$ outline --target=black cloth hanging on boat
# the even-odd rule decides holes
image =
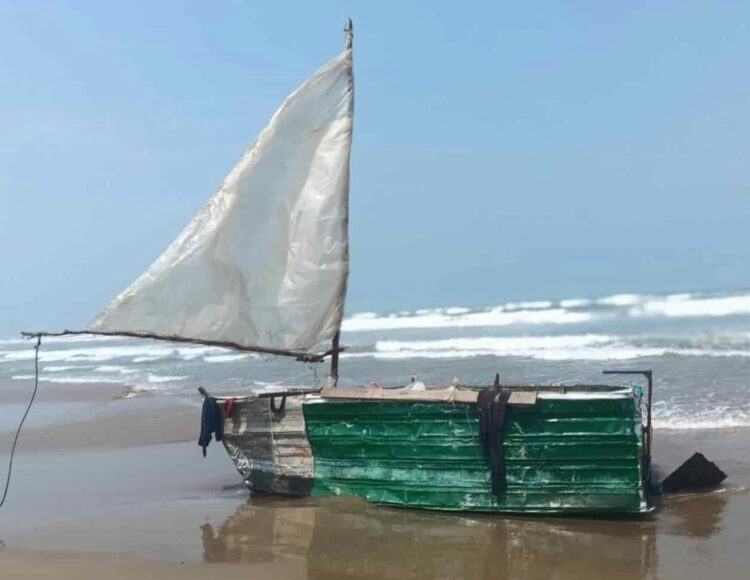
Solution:
[[[201,428],[198,441],[198,445],[202,447],[204,458],[206,455],[206,450],[211,441],[212,434],[214,435],[217,442],[223,440],[224,430],[224,419],[216,399],[212,397],[205,397],[203,403],[201,417]]]
[[[505,473],[503,443],[503,434],[505,422],[507,405],[510,396],[509,392],[497,392],[493,390],[485,390],[479,392],[477,400],[479,415],[480,444],[484,453],[489,456],[491,476],[491,486],[493,494],[499,497],[505,488]]]

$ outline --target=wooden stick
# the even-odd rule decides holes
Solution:
[[[38,331],[21,333],[25,338],[52,336],[81,335],[120,336],[126,337],[150,339],[204,345],[233,349],[239,351],[293,357],[298,361],[311,363],[323,361],[326,357],[343,350],[345,348],[330,349],[322,353],[312,353],[260,347],[250,347],[228,341],[200,340],[177,336],[163,336],[149,333],[129,332],[116,332],[81,330],[66,330],[60,332]]]
[[[341,332],[337,331],[333,338],[332,343],[332,348],[330,349],[332,353],[330,372],[330,376],[332,380],[333,386],[337,386],[339,371],[339,350],[340,352],[339,343],[340,333]]]
[[[265,392],[261,392],[251,395],[225,396],[214,396],[212,397],[218,401],[224,401],[231,398],[240,401],[268,398],[292,396],[298,396],[312,394],[318,394],[323,390],[320,388],[314,388],[312,389],[287,389],[283,391]],[[199,392],[204,399],[211,396],[204,387],[198,387]]]

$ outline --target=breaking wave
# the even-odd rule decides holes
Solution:
[[[375,346],[375,352],[362,354],[384,359],[429,358],[465,358],[479,356],[514,356],[540,358],[551,360],[561,360],[577,353],[581,357],[585,352],[590,357],[592,352],[601,351],[601,346],[614,342],[612,337],[600,335],[584,335],[580,336],[505,337],[462,338],[426,341],[378,341]]]
[[[47,336],[43,337],[43,344],[69,344],[85,342],[101,342],[122,340],[122,338],[115,336],[91,335],[68,335],[66,336]],[[34,338],[8,338],[6,339],[0,339],[0,345],[26,345],[33,349],[34,342]]]
[[[113,378],[89,376],[47,376],[41,373],[38,380],[42,382],[68,384],[87,384],[92,383],[96,384],[109,383],[122,383],[123,381],[113,379]],[[14,375],[10,378],[14,380],[32,380],[35,378],[33,374],[23,374],[21,375]]]
[[[721,317],[750,314],[750,294],[725,296],[721,297],[694,297],[689,294],[676,294],[659,299],[646,300],[636,305],[629,311],[629,315],[635,317],[654,316],[673,317]]]
[[[687,413],[678,411],[666,412],[661,412],[655,407],[654,412],[653,423],[655,429],[670,430],[698,430],[743,428],[750,427],[750,411],[741,409],[730,409],[725,406],[707,407],[698,413]]]
[[[186,375],[173,376],[167,375],[160,375],[150,372],[133,376],[138,371],[132,370],[125,373],[105,374],[103,375],[99,374],[61,375],[54,374],[50,376],[44,373],[40,373],[39,380],[42,382],[66,384],[112,383],[123,384],[129,384],[134,383],[140,386],[150,383],[152,384],[173,383],[183,381],[190,377]],[[32,380],[35,378],[33,374],[18,374],[10,376],[12,380]],[[127,377],[121,375],[128,375]]]
[[[456,309],[440,309],[383,316],[374,315],[370,313],[355,315],[343,321],[342,330],[353,332],[357,331],[467,327],[498,327],[511,325],[566,324],[585,322],[591,320],[592,315],[585,312],[572,312],[562,308],[549,308],[542,306],[533,309],[513,310],[506,305],[483,311],[465,313],[463,308],[458,314]]]
[[[643,300],[648,298],[646,297],[635,294],[617,294],[595,300],[596,304],[608,306],[628,306],[640,303]]]
[[[750,357],[750,349],[714,348],[644,345],[631,342],[627,337],[588,334],[583,335],[500,337],[457,338],[425,341],[407,341],[391,340],[377,341],[374,351],[344,354],[349,357],[371,357],[381,359],[440,358],[466,358],[484,356],[511,356],[553,361],[576,360],[601,361],[610,360],[624,360],[667,355],[725,357],[735,356]]]
[[[49,365],[51,366],[46,366],[41,369],[45,372],[63,372],[76,369],[89,368],[93,368],[89,365]]]
[[[496,327],[530,325],[563,325],[646,318],[700,318],[750,315],[750,292],[737,292],[729,294],[702,294],[680,293],[661,296],[642,294],[616,294],[595,299],[583,298],[573,298],[556,301],[510,302],[489,308],[477,309],[456,306],[448,308],[424,309],[383,315],[372,312],[354,314],[343,321],[342,329],[349,332],[462,327]]]
[[[94,368],[94,372],[112,373],[121,374],[130,374],[138,372],[137,369],[132,368],[123,366],[115,365],[102,365]],[[77,367],[67,367],[68,369]]]
[[[231,352],[218,347],[204,346],[170,346],[166,344],[134,344],[130,345],[116,346],[95,346],[78,348],[56,349],[41,349],[39,353],[39,361],[44,362],[102,362],[120,359],[129,359],[133,362],[142,362],[170,358],[176,358],[187,361],[208,355]],[[29,361],[34,359],[34,348],[8,351],[0,351],[0,360],[11,361]]]
[[[149,383],[169,383],[177,381],[182,381],[190,377],[185,375],[175,376],[161,376],[149,373],[147,379]]]
[[[226,354],[206,356],[202,357],[204,362],[213,363],[219,363],[232,362],[250,358],[257,357],[257,356],[250,353],[244,353],[240,354]]]

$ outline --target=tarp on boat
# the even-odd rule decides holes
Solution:
[[[90,322],[90,330],[114,333],[125,332],[238,344],[247,347],[305,350],[333,337],[341,323],[348,271],[348,187],[353,111],[352,51],[350,47],[320,69],[287,98],[203,208],[161,256],[141,276]]]

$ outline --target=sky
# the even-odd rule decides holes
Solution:
[[[600,296],[613,293],[697,291],[750,288],[750,5],[745,2],[424,2],[54,1],[0,0],[0,299],[0,332],[6,335],[22,330],[78,328],[134,279],[161,253],[208,197],[287,94],[342,48],[344,18],[354,18],[356,106],[351,175],[351,269],[347,313],[449,306],[488,306],[508,301]]]

